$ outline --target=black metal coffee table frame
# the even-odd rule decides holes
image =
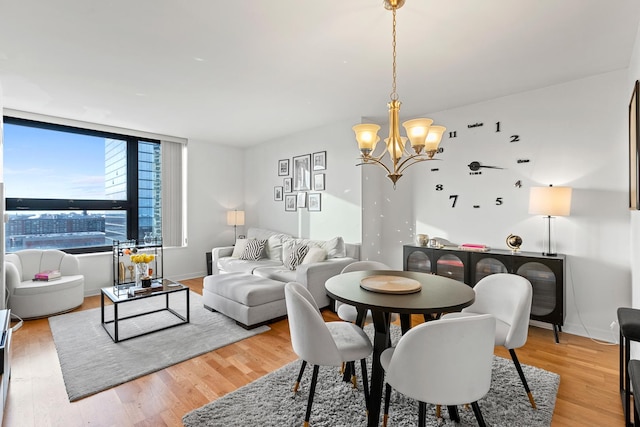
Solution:
[[[101,322],[103,327],[107,333],[112,339],[116,343],[185,324],[190,323],[189,294],[189,287],[164,279],[162,288],[147,294],[129,295],[118,295],[114,292],[113,287],[101,288]],[[168,311],[182,321],[171,325],[158,328],[120,339],[119,334],[119,322],[133,318],[152,314],[162,311]],[[119,317],[118,312],[118,306],[122,304],[137,301],[148,298],[160,297],[165,296],[165,307],[148,311],[138,313],[123,317]],[[178,292],[186,292],[186,317],[180,314],[170,307],[170,295]],[[111,301],[114,308],[114,316],[113,320],[105,321],[105,296]],[[107,325],[114,323],[113,334],[109,331]]]

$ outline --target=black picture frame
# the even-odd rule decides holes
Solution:
[[[296,206],[296,197],[295,193],[290,195],[286,195],[285,198],[285,211],[296,211],[297,207]]]
[[[313,190],[316,191],[321,191],[325,190],[325,175],[324,173],[320,173],[318,174],[314,174],[313,181]]]
[[[314,171],[321,170],[326,170],[326,151],[323,151],[319,152],[313,153],[313,169]]]
[[[278,176],[288,176],[289,174],[289,159],[283,159],[278,161]]]
[[[306,154],[308,155],[304,155],[293,157],[293,191],[307,191],[311,190],[311,154]]]
[[[281,186],[275,186],[274,189],[274,201],[282,201],[283,199],[283,187]]]
[[[638,99],[640,87],[640,82],[636,80],[629,105],[629,210],[640,210],[640,185],[638,181],[640,177],[639,172],[640,161],[638,152],[639,144],[638,139],[640,135],[640,104]]]
[[[284,193],[290,193],[293,191],[292,188],[292,178],[284,178],[283,181]]]
[[[321,193],[309,193],[308,196],[308,211],[315,212],[313,211],[317,212],[321,211]]]

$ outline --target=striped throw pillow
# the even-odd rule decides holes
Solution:
[[[301,264],[309,250],[309,246],[305,245],[296,245],[295,247],[286,258],[284,261],[284,266],[290,270],[296,270],[297,266]]]
[[[247,243],[245,248],[243,252],[240,257],[241,260],[245,260],[256,261],[262,258],[262,257],[267,240],[250,239]]]

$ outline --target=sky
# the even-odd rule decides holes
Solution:
[[[4,177],[6,197],[21,198],[105,199],[104,175],[105,171],[105,138],[27,127],[4,123]]]

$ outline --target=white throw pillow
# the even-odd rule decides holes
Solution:
[[[301,264],[307,264],[320,262],[324,261],[327,257],[326,251],[322,248],[311,246],[308,251]]]
[[[237,239],[231,257],[236,258],[240,258],[240,257],[244,251],[247,245],[248,241],[247,239]]]
[[[343,238],[341,237],[336,237],[327,241],[322,244],[322,248],[326,250],[327,254],[327,258],[341,258],[346,256],[346,250]]]

